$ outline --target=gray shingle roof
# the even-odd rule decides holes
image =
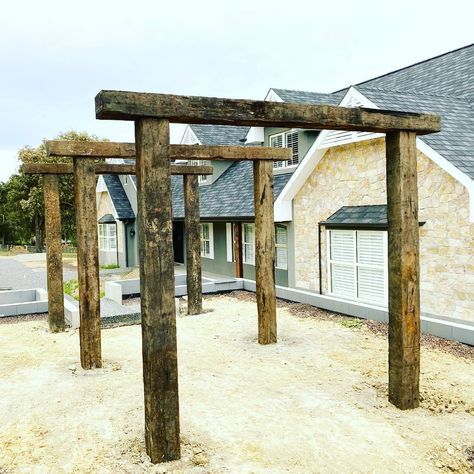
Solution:
[[[387,205],[365,205],[363,206],[345,206],[341,208],[333,214],[327,219],[320,223],[328,226],[355,226],[380,227],[387,226]]]
[[[394,91],[417,92],[439,95],[474,97],[474,82],[473,78],[474,64],[474,43],[467,46],[386,74],[357,84],[370,87],[381,88]]]
[[[321,104],[338,105],[344,96],[344,92],[342,90],[341,92],[332,94],[328,93],[323,93],[304,91],[300,91],[285,89],[280,89],[272,88],[277,94],[284,102],[300,103],[313,104]]]
[[[382,109],[401,110],[417,112],[432,112],[441,115],[441,133],[421,136],[422,140],[472,179],[474,179],[474,110],[474,43],[467,46],[364,82],[353,86]],[[328,97],[335,97],[338,104],[348,89],[344,89],[331,94],[325,94],[279,89],[274,89],[284,101],[304,103],[331,103]]]
[[[200,125],[194,124],[190,126],[196,136],[202,144],[209,145],[241,145],[245,144],[240,140],[244,139],[250,127],[240,126],[214,125]]]
[[[134,219],[135,215],[132,208],[127,196],[123,188],[121,181],[117,175],[103,175],[103,178],[117,214],[119,220]]]
[[[430,146],[471,178],[474,179],[474,110],[467,99],[447,96],[434,96],[430,94],[394,92],[370,88],[366,86],[355,86],[360,92],[382,108],[386,109],[438,113],[441,117],[441,132],[433,134],[421,136],[420,139]]]
[[[253,218],[254,214],[253,183],[253,166],[251,162],[242,161],[234,163],[221,175],[217,181],[210,185],[200,187],[200,212],[201,218],[243,218],[248,217]],[[173,205],[173,214],[174,218],[184,218],[183,190],[182,178],[178,176],[172,176],[172,183]],[[281,192],[291,176],[291,173],[274,176],[274,199],[276,199]]]

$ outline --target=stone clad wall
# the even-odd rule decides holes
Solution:
[[[424,155],[418,152],[419,218],[426,222],[420,231],[421,303],[423,312],[436,315],[474,321],[474,223],[469,223],[469,198],[467,189]],[[386,204],[385,173],[385,148],[383,138],[330,148],[294,199],[295,265],[296,287],[319,292],[318,222],[325,220],[342,206]],[[323,293],[327,293],[326,256],[326,241],[324,227],[321,234],[322,274]]]

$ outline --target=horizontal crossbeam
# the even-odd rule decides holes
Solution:
[[[292,151],[288,148],[279,148],[252,146],[218,146],[196,145],[170,145],[170,159],[175,160],[263,160],[285,161],[292,158]],[[124,158],[131,159],[135,158],[135,143],[104,142],[67,141],[46,141],[46,151],[49,156],[74,157],[117,158]]]
[[[56,175],[70,174],[74,174],[73,164],[65,163],[24,163],[20,169],[26,174],[58,174]],[[136,169],[134,164],[124,164],[98,163],[95,167],[96,174],[134,175],[136,174]],[[213,168],[210,166],[171,165],[171,175],[213,175]]]
[[[365,131],[383,133],[401,130],[413,131],[419,134],[438,132],[440,128],[440,119],[438,115],[363,108],[351,108],[328,105],[299,104],[267,101],[244,100],[189,96],[180,96],[164,94],[103,90],[96,97],[96,117],[100,119],[133,120],[145,117],[165,118],[174,123],[211,124],[242,126],[260,126],[294,128]]]

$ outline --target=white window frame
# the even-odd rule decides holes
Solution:
[[[337,298],[348,299],[376,306],[388,307],[388,232],[384,230],[369,230],[347,229],[327,229],[326,234],[326,241],[327,281],[327,290],[328,294]],[[383,259],[384,261],[382,266],[384,282],[384,302],[376,302],[358,297],[359,282],[358,281],[358,268],[364,268],[381,269],[379,265],[359,264],[357,256],[357,233],[365,233],[381,232],[383,235]],[[342,230],[353,233],[354,257],[355,261],[346,263],[339,261],[332,261],[331,256],[331,232],[336,232]],[[354,267],[354,294],[351,298],[342,296],[332,292],[332,271],[331,267],[332,263]]]
[[[255,224],[253,223],[243,223],[242,226],[242,251],[243,263],[249,265],[255,265]],[[253,236],[253,242],[246,242],[245,239],[245,226],[251,226],[253,230],[252,234]],[[248,247],[253,248],[253,258],[251,259],[250,260],[247,256],[246,248]]]
[[[194,166],[202,166],[210,164],[205,160],[189,160],[189,165]],[[206,183],[208,182],[211,175],[199,175],[198,178],[198,183]]]
[[[289,168],[295,167],[299,164],[300,160],[299,151],[299,135],[297,129],[292,129],[287,131],[281,132],[274,134],[268,136],[268,143],[270,147],[271,145],[272,138],[282,136],[282,147],[288,147],[288,135],[296,135],[298,143],[298,150],[296,158],[292,157],[290,160],[284,161],[274,161],[272,166],[276,169]]]
[[[279,224],[275,225],[275,268],[283,270],[288,270],[288,230],[286,226],[284,225]],[[278,263],[278,257],[277,259],[278,254],[277,249],[279,248],[284,248],[286,251],[286,265],[282,265]],[[277,227],[283,228],[285,230],[286,236],[286,243],[278,243],[277,240]]]
[[[205,222],[200,224],[200,231],[201,253],[201,257],[210,259],[214,259],[214,246],[213,227],[213,223]],[[210,253],[206,254],[203,252],[203,247],[202,243],[207,240],[209,243],[209,252]],[[203,230],[204,226],[208,226],[209,239],[203,239]]]
[[[117,228],[116,223],[98,223],[99,245],[99,250],[104,251],[110,251],[117,252]],[[114,233],[111,232],[113,227]]]
[[[232,223],[226,223],[226,250],[227,262],[234,262],[234,257],[233,238],[233,230]]]

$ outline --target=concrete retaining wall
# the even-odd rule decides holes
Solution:
[[[44,313],[48,312],[47,292],[43,289],[28,289],[24,290],[16,290],[0,291],[0,316],[14,316],[27,314]]]

